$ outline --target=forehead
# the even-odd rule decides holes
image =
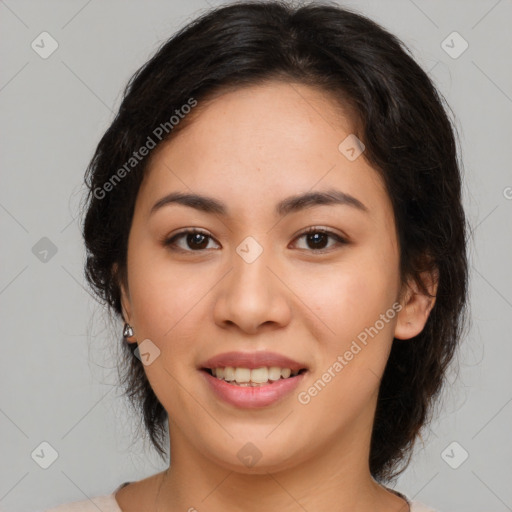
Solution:
[[[322,138],[325,142],[320,149],[324,151],[334,142],[334,149],[338,150],[336,142],[341,132],[348,134],[355,132],[349,106],[343,105],[330,93],[302,84],[274,80],[259,84],[221,91],[204,101],[200,101],[190,115],[192,122],[185,122],[186,127],[170,140],[168,145],[178,145],[179,139],[186,139],[190,143],[200,144],[203,150],[209,149],[219,153],[226,149],[226,144],[230,149],[229,156],[248,155],[262,157],[266,155],[274,159],[280,155],[289,159],[293,156],[290,152],[302,149],[311,149]],[[326,138],[328,132],[332,137]],[[236,140],[237,145],[230,144]]]
[[[362,156],[351,162],[339,149],[340,144],[353,133],[353,123],[343,106],[327,93],[301,84],[282,82],[271,82],[228,91],[203,104],[199,103],[189,124],[172,138],[158,147],[151,156],[140,193],[153,202],[168,192],[176,190],[218,197],[237,206],[255,206],[269,202],[277,203],[280,198],[321,188],[326,189],[335,187],[352,196],[359,195],[362,202],[374,203],[385,191],[380,177]]]

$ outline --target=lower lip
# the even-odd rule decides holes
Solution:
[[[276,381],[269,384],[265,384],[258,386],[239,386],[230,384],[222,379],[213,376],[205,370],[201,370],[201,372],[214,393],[220,398],[231,405],[242,408],[260,408],[268,406],[278,401],[292,392],[297,387],[304,377],[307,372],[304,372],[293,377]]]

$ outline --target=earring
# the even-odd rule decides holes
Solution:
[[[127,323],[125,323],[124,326],[123,333],[123,337],[126,338],[132,337],[134,334],[133,328]]]

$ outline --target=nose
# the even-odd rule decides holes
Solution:
[[[291,291],[285,284],[270,250],[264,250],[255,260],[245,259],[236,252],[233,253],[231,270],[219,283],[214,309],[214,316],[216,324],[223,328],[236,326],[247,334],[254,334],[265,329],[274,329],[286,326],[289,322],[291,317],[290,299]]]

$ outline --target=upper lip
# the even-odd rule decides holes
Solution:
[[[216,355],[200,364],[202,369],[209,369],[223,367],[239,367],[253,369],[264,367],[272,367],[289,368],[293,371],[298,371],[302,369],[307,369],[307,366],[288,357],[277,353],[264,351],[258,352],[228,352]]]

